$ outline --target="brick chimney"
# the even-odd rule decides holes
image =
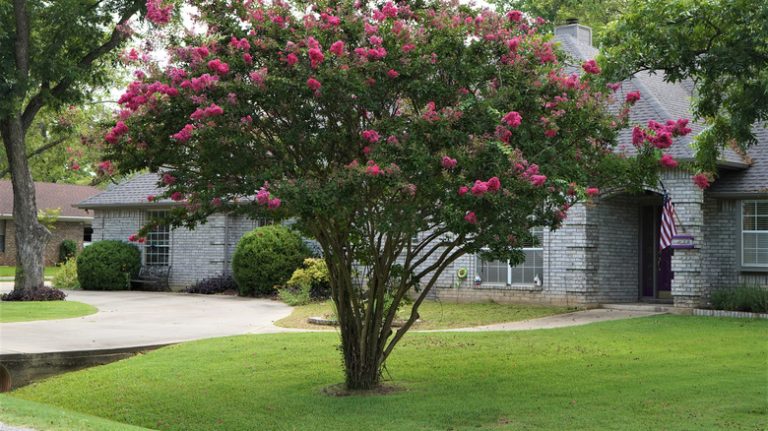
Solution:
[[[557,26],[555,29],[555,36],[569,36],[586,45],[592,46],[592,31],[590,27],[584,26],[578,23],[578,18],[569,18],[564,25]]]

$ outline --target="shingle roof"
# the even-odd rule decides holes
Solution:
[[[158,185],[160,179],[160,175],[156,173],[149,173],[136,176],[126,181],[120,183],[97,195],[88,198],[80,202],[77,206],[81,208],[90,208],[110,206],[137,206],[150,204],[147,197],[151,195],[159,195],[164,192]],[[168,199],[164,199],[156,202],[162,204],[173,204],[174,202]]]
[[[102,190],[94,187],[55,183],[35,182],[35,191],[37,207],[41,210],[56,209],[60,209],[59,217],[73,217],[80,218],[91,219],[94,217],[85,211],[72,206],[83,200],[97,194]],[[0,180],[0,216],[8,217],[13,215],[13,192],[11,180]]]
[[[709,192],[721,194],[759,194],[768,195],[768,128],[758,126],[754,130],[756,136],[758,140],[757,144],[748,149],[748,155],[751,160],[751,166],[745,170],[723,172],[720,178],[718,178],[712,186]]]
[[[632,108],[630,112],[630,123],[637,124],[646,124],[650,120],[662,122],[671,119],[687,118],[692,119],[693,115],[690,108],[693,86],[691,82],[672,83],[664,82],[663,75],[645,72],[637,74],[631,79],[623,81],[621,87],[615,95],[617,101],[623,101],[628,92],[639,91],[641,95],[640,99]],[[568,54],[578,60],[586,60],[594,58],[598,55],[598,50],[594,47],[577,39],[567,32],[557,32],[555,39]],[[676,139],[673,145],[668,151],[671,155],[680,160],[693,160],[694,152],[690,145],[694,136],[702,131],[705,126],[692,120],[689,126],[693,131],[690,135]],[[739,165],[746,167],[746,161],[737,153],[731,149],[726,149],[721,155],[722,161],[728,164]],[[631,143],[631,129],[625,129],[619,133],[619,149],[631,154],[634,149]],[[581,73],[580,68],[570,68],[569,72]]]

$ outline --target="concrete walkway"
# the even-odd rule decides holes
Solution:
[[[67,299],[91,304],[99,309],[99,313],[77,318],[0,324],[0,354],[57,352],[164,344],[207,338],[240,334],[285,332],[293,330],[275,327],[273,322],[291,314],[291,307],[277,301],[218,295],[194,295],[178,293],[126,291],[105,292],[87,291],[67,291]],[[11,290],[9,284],[1,284],[0,290],[5,291]]]

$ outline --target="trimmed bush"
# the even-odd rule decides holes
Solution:
[[[751,312],[758,313],[764,313],[768,312],[768,289],[757,286],[739,286],[741,287],[722,289],[713,291],[710,298],[713,309],[718,310]]]
[[[66,239],[61,242],[59,249],[59,263],[64,263],[71,259],[75,257],[77,253],[77,244],[74,240]]]
[[[231,275],[220,275],[210,278],[204,279],[185,289],[184,292],[188,293],[203,294],[213,294],[222,293],[228,291],[238,291],[238,286],[234,279]]]
[[[232,264],[234,276],[241,295],[266,295],[275,293],[275,287],[284,284],[289,278],[293,272],[311,254],[299,235],[285,226],[271,225],[258,228],[244,235],[239,241],[234,254]]]
[[[78,280],[77,265],[77,260],[74,258],[70,258],[63,264],[58,272],[54,276],[52,282],[54,287],[58,289],[79,289],[80,285]]]
[[[80,287],[85,290],[127,290],[130,286],[130,279],[137,277],[141,266],[140,250],[134,245],[115,240],[105,240],[94,243],[83,250],[77,258],[77,270]]]
[[[331,293],[330,279],[326,264],[323,259],[313,258],[304,259],[303,267],[296,269],[286,284],[278,288],[278,294],[281,300],[289,305],[304,305],[313,300],[324,300],[329,298]]]
[[[65,300],[66,294],[61,290],[44,286],[38,288],[33,290],[26,289],[20,291],[14,290],[6,294],[0,295],[0,301],[50,301]]]

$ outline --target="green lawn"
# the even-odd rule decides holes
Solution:
[[[0,277],[15,277],[15,267],[7,266],[0,266]],[[53,266],[51,267],[44,267],[44,277],[53,277],[61,268]]]
[[[60,319],[84,316],[96,313],[98,309],[88,304],[74,301],[26,301],[22,302],[12,301],[6,302],[0,300],[0,323]]]
[[[413,328],[422,330],[460,328],[484,325],[495,323],[518,321],[574,311],[572,308],[545,306],[489,303],[458,303],[427,301],[422,304],[419,309],[422,322],[416,323]],[[333,317],[331,301],[295,307],[291,315],[276,322],[277,327],[316,329],[324,327],[307,323],[307,318],[311,316]],[[401,317],[406,317],[411,308],[406,305]]]
[[[321,393],[322,388],[342,381],[336,333],[305,333],[240,336],[199,341],[164,348],[112,364],[68,374],[14,391],[11,395],[139,426],[167,430],[566,430],[762,430],[768,425],[766,362],[768,355],[768,321],[675,316],[661,316],[549,330],[487,333],[414,333],[407,336],[388,364],[387,376],[407,390],[384,396],[331,397]],[[10,421],[8,409],[0,414],[0,421]]]

